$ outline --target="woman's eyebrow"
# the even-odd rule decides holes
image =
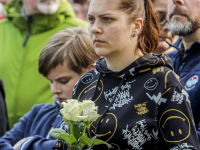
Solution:
[[[100,14],[99,17],[102,17],[108,15],[115,15],[111,13],[102,13],[104,14]],[[88,15],[88,16],[93,17],[93,15],[89,14]]]

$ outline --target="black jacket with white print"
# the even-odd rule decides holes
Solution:
[[[89,137],[97,136],[97,138],[106,141],[112,145],[112,149],[117,150],[184,150],[199,150],[199,144],[194,125],[189,98],[189,97],[177,75],[173,72],[170,58],[165,55],[157,55],[149,54],[142,56],[120,72],[113,72],[107,68],[106,62],[104,58],[98,60],[95,65],[96,69],[91,70],[83,75],[76,85],[74,89],[72,98],[81,101],[87,99],[92,99],[98,107],[98,112],[100,116],[97,121],[93,122],[88,132]],[[93,150],[105,150],[108,148],[104,145],[93,146]]]

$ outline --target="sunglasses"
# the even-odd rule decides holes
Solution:
[[[167,22],[167,14],[164,12],[158,12],[157,15],[158,13],[158,17],[160,26],[164,26]]]

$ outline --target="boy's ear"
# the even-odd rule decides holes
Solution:
[[[92,65],[88,65],[87,70],[90,70],[95,68],[94,64],[90,64]]]

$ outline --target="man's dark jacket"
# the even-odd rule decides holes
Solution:
[[[190,97],[192,110],[193,112],[194,120],[196,127],[197,132],[200,142],[200,42],[194,42],[189,49],[185,50],[183,44],[183,42],[181,38],[179,38],[177,42],[174,45],[170,44],[172,46],[176,48],[177,49],[167,54],[172,60],[175,73],[177,73],[180,77],[184,85],[186,90],[188,93]]]

